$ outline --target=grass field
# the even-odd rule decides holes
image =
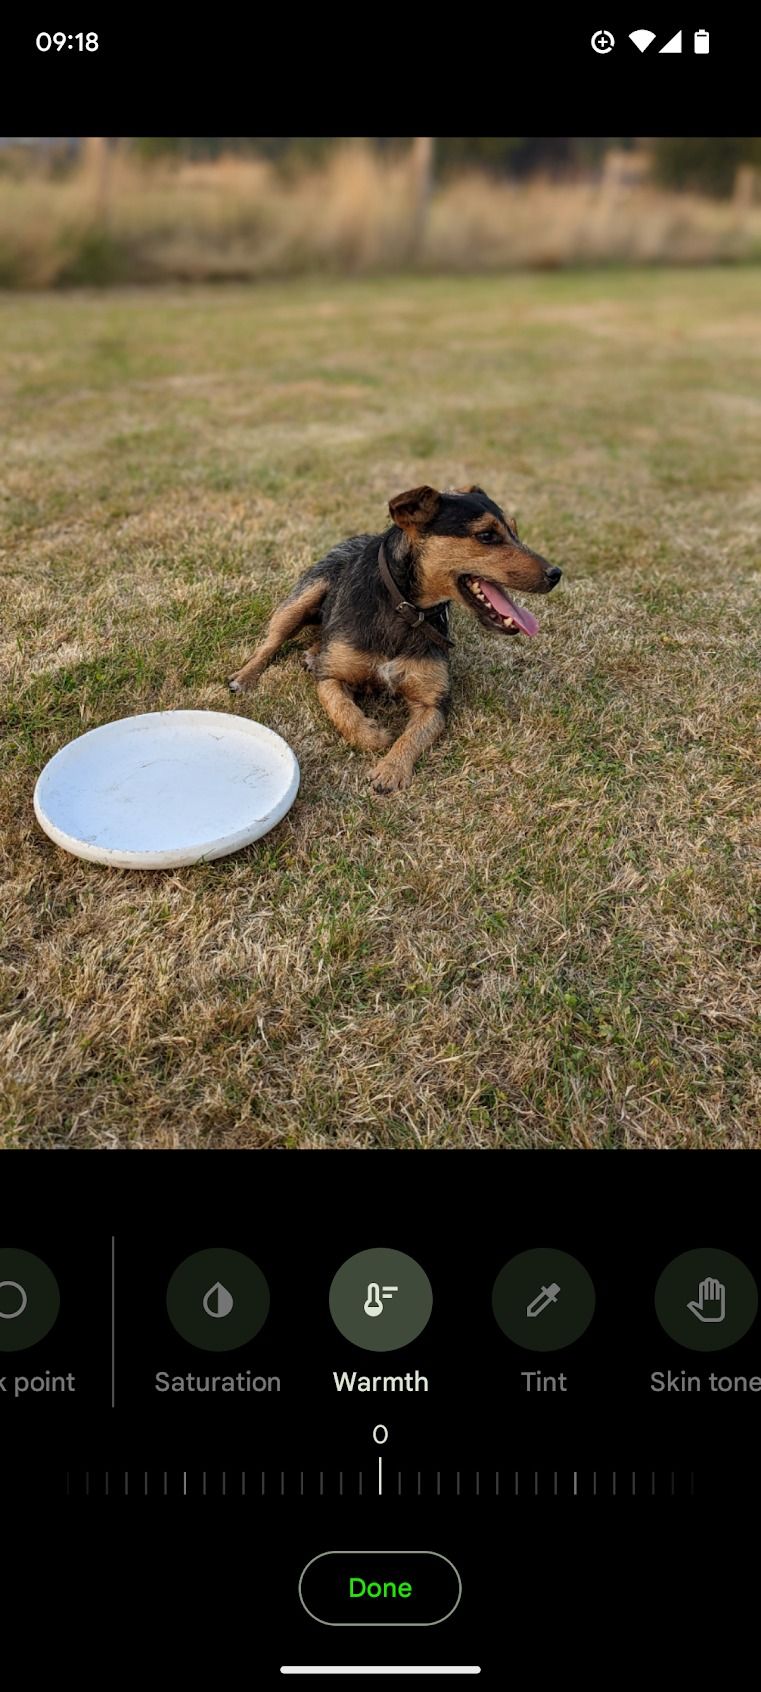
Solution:
[[[758,899],[761,347],[758,271],[706,270],[308,283],[170,292],[10,296],[0,312],[5,432],[2,503],[4,746],[1,793],[3,1006],[0,1027],[3,1147],[580,1147],[760,1146]],[[252,694],[231,705],[223,681],[251,650],[269,610],[298,572],[339,536],[383,525],[387,497],[423,480],[440,485],[476,480],[517,515],[524,539],[567,572],[556,594],[539,604],[539,639],[501,642],[458,613],[451,725],[405,794],[382,800],[367,792],[368,760],[336,738],[291,647]],[[168,874],[109,872],[60,853],[37,828],[30,799],[39,768],[65,740],[118,715],[189,705],[246,711],[285,734],[302,762],[302,791],[273,835],[232,859]]]

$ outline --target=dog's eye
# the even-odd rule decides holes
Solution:
[[[483,544],[488,545],[501,544],[501,537],[498,532],[492,529],[477,531],[477,539]]]

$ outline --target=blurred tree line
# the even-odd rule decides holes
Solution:
[[[456,169],[475,167],[485,169],[495,174],[527,175],[539,170],[562,170],[588,167],[601,159],[610,145],[628,147],[632,142],[594,138],[463,138],[443,137],[435,141],[437,175],[445,175]],[[180,138],[137,138],[133,145],[145,157],[173,155],[197,159],[212,158],[231,153],[256,154],[285,165],[319,161],[341,138],[322,137],[274,138]],[[406,151],[414,138],[391,137],[387,138],[365,138],[382,153]]]
[[[713,137],[703,138],[698,137],[684,138],[668,137],[654,142],[656,179],[665,187],[698,191],[724,198],[732,193],[740,166],[747,165],[761,167],[761,139],[752,137],[734,138]]]
[[[686,138],[560,138],[442,137],[435,140],[434,169],[438,178],[473,167],[495,175],[524,178],[540,172],[557,178],[595,174],[609,149],[646,150],[652,158],[653,177],[664,186],[723,196],[731,194],[740,166],[761,166],[761,140],[757,138],[690,137]],[[232,153],[261,156],[275,163],[287,172],[318,161],[342,138],[320,137],[276,138],[203,138],[143,137],[133,139],[134,150],[147,159],[174,156],[178,158],[209,159]],[[406,150],[414,138],[366,138],[382,153]]]

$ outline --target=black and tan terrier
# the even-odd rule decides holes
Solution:
[[[386,753],[369,776],[376,793],[390,793],[409,784],[417,758],[442,734],[449,700],[449,601],[456,600],[490,630],[509,635],[538,633],[536,617],[511,597],[511,591],[547,594],[563,573],[520,542],[515,524],[478,486],[441,492],[424,485],[389,500],[392,526],[382,534],[360,534],[342,542],[304,573],[288,598],[272,615],[262,643],[229,684],[233,693],[252,687],[281,645],[307,625],[319,625],[319,637],[304,660],[316,679],[319,699],[334,725],[350,744],[363,750]],[[354,691],[379,686],[405,699],[409,722],[392,745],[390,733],[360,709]]]

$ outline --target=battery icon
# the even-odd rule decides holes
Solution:
[[[694,40],[694,50],[696,54],[709,54],[709,33],[704,30],[695,31]]]

